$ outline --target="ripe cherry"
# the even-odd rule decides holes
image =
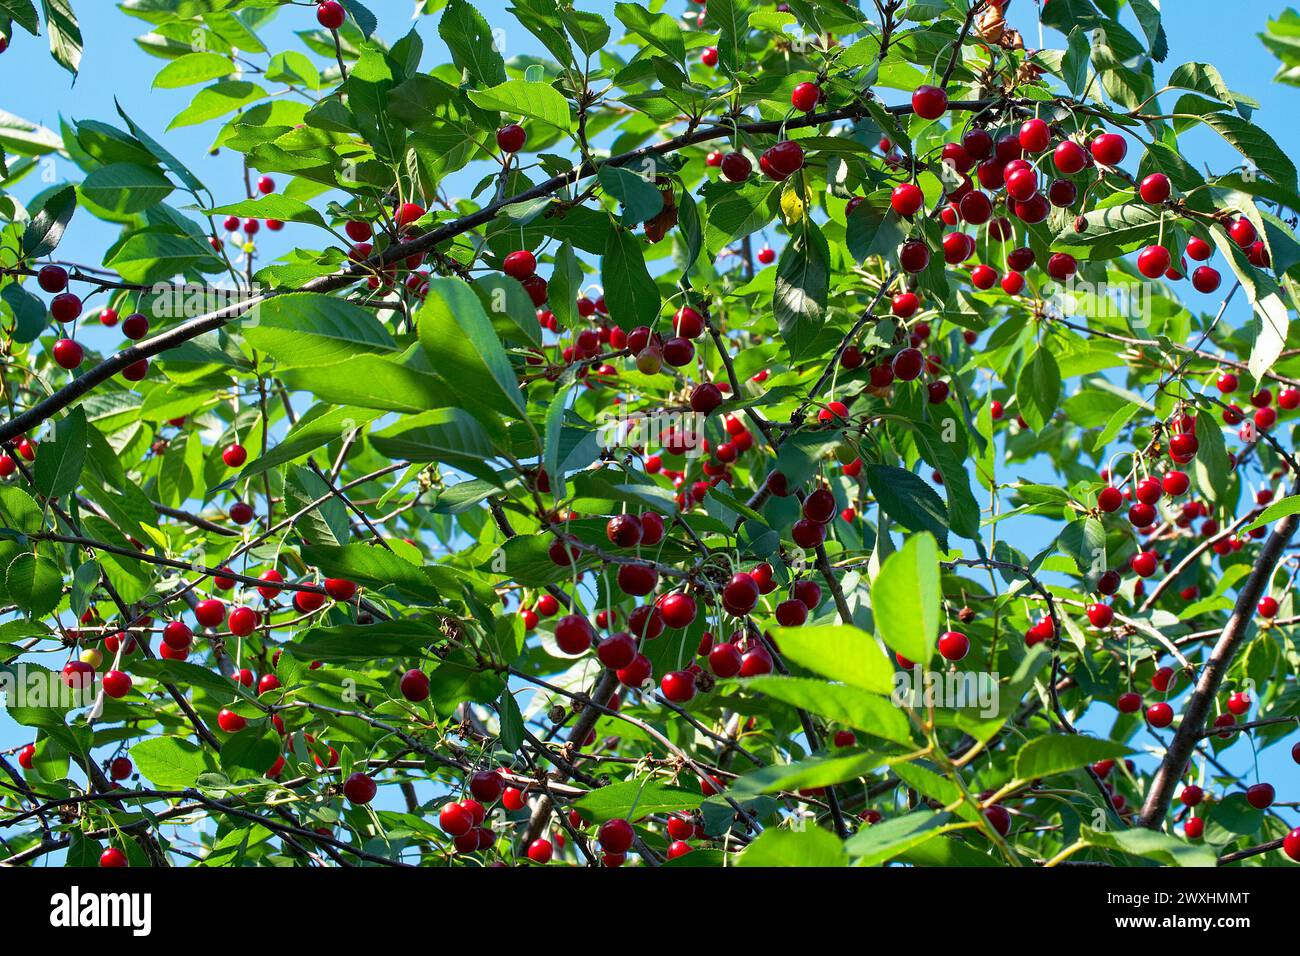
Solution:
[[[69,279],[67,271],[63,267],[51,264],[42,267],[37,274],[37,283],[43,291],[53,294],[60,293],[67,288]]]
[[[224,603],[215,599],[206,599],[198,603],[194,608],[194,615],[199,625],[203,627],[218,627],[226,616]]]
[[[757,259],[761,264],[766,265],[770,264],[775,261],[776,255],[775,251],[769,246],[764,246],[757,251]]]
[[[1130,691],[1120,695],[1116,703],[1117,709],[1122,713],[1134,713],[1141,707],[1142,703],[1141,696],[1135,692]]]
[[[719,61],[719,55],[718,50],[714,47],[706,47],[703,51],[700,57],[700,61],[704,66],[712,68],[716,66]]]
[[[742,657],[741,653],[735,644],[725,642],[716,645],[709,650],[708,657],[708,664],[714,675],[720,678],[734,677],[739,673],[742,665]]]
[[[895,377],[901,381],[912,381],[920,375],[925,363],[923,355],[918,349],[910,348],[897,352],[892,363],[892,370]]]
[[[84,357],[84,350],[80,344],[70,338],[62,338],[55,343],[52,350],[52,354],[55,361],[61,368],[71,371],[76,369],[82,364]]]
[[[1154,574],[1158,564],[1158,556],[1153,552],[1146,551],[1135,554],[1130,560],[1130,567],[1139,577],[1146,578]]]
[[[618,632],[604,639],[597,646],[597,656],[606,667],[616,670],[622,669],[632,663],[637,654],[637,642],[629,632]]]
[[[899,262],[902,269],[909,273],[914,274],[924,271],[930,263],[930,251],[925,242],[918,240],[910,240],[902,245],[899,254]]]
[[[56,321],[62,324],[68,324],[73,322],[81,315],[82,309],[81,299],[73,293],[65,292],[54,297],[50,304],[50,313]]]
[[[1248,788],[1246,792],[1246,798],[1252,807],[1259,810],[1267,809],[1275,801],[1275,788],[1269,783],[1257,783]]]
[[[1094,159],[1098,164],[1111,167],[1116,166],[1123,161],[1127,153],[1127,143],[1123,136],[1113,133],[1104,133],[1095,138],[1089,146]]]
[[[624,819],[612,819],[602,824],[597,833],[597,839],[603,850],[609,853],[625,853],[631,848],[634,838],[634,831],[630,822]]]
[[[892,190],[890,200],[892,209],[900,216],[910,217],[920,208],[924,200],[923,192],[913,183],[902,183]]]
[[[1146,203],[1154,205],[1162,203],[1169,199],[1171,192],[1171,185],[1167,176],[1162,173],[1152,173],[1143,179],[1139,187],[1139,194]]]
[[[1265,596],[1257,603],[1257,610],[1260,615],[1265,618],[1271,618],[1275,617],[1279,609],[1279,602],[1271,596]]]
[[[470,791],[476,799],[485,803],[491,803],[499,798],[504,787],[503,779],[500,773],[494,770],[485,770],[473,773],[469,780]]]
[[[357,588],[355,583],[347,579],[331,578],[326,578],[323,584],[325,590],[329,597],[340,602],[349,601],[356,594]]]
[[[512,123],[502,127],[496,132],[496,140],[499,148],[503,151],[509,153],[516,153],[524,147],[527,138],[526,133],[521,125]]]
[[[1044,120],[1035,117],[1026,121],[1021,127],[1019,133],[1019,144],[1024,151],[1031,153],[1037,153],[1046,150],[1049,144],[1051,136],[1050,128]]]
[[[1170,264],[1170,253],[1162,246],[1151,245],[1143,249],[1139,255],[1137,261],[1138,270],[1147,278],[1156,279],[1164,275]]]
[[[570,655],[576,655],[585,652],[590,646],[594,636],[591,627],[585,617],[576,614],[563,617],[556,623],[555,632],[556,642],[561,651]]]
[[[535,863],[544,865],[550,862],[553,856],[553,847],[552,842],[544,838],[539,838],[532,841],[527,848],[527,855],[530,861]]]
[[[1084,149],[1077,143],[1072,140],[1063,140],[1055,149],[1053,155],[1053,163],[1059,172],[1066,175],[1072,175],[1084,169],[1088,163],[1088,156]]]
[[[128,860],[125,854],[121,850],[111,847],[103,851],[99,859],[99,867],[104,868],[124,868],[129,866]]]
[[[373,778],[364,773],[356,772],[347,777],[343,785],[343,794],[352,805],[367,805],[372,801],[377,792],[377,786]]]
[[[968,637],[964,633],[953,631],[946,631],[939,637],[937,646],[940,654],[944,659],[954,662],[963,660],[969,652],[970,642]]]
[[[636,596],[645,596],[654,590],[658,582],[658,572],[647,563],[621,564],[617,573],[617,581],[620,588],[625,594]],[[643,523],[643,544],[645,542]]]
[[[228,467],[235,468],[242,466],[245,462],[247,457],[246,449],[241,445],[236,443],[229,446],[222,451],[222,458],[224,462]]]
[[[255,630],[258,624],[258,615],[251,608],[239,607],[231,611],[228,622],[231,632],[237,636],[248,636]]]
[[[932,120],[937,119],[947,111],[948,105],[948,98],[946,92],[941,88],[930,85],[922,85],[916,89],[912,97],[912,105],[915,112],[925,119]]]
[[[1158,702],[1148,707],[1146,713],[1147,720],[1153,727],[1160,728],[1168,727],[1173,721],[1174,713],[1171,705],[1166,702]]]
[[[1257,239],[1257,229],[1247,218],[1239,217],[1230,224],[1228,231],[1231,238],[1243,249],[1250,247]]]
[[[404,698],[411,702],[420,702],[428,699],[430,692],[430,680],[420,669],[411,669],[404,673],[399,683],[400,690]]]
[[[1221,282],[1220,272],[1209,266],[1201,266],[1194,270],[1191,277],[1193,287],[1199,292],[1207,294],[1217,290]]]
[[[522,282],[536,274],[537,261],[533,253],[527,250],[515,250],[504,257],[502,264],[502,270],[505,274]]]
[[[132,688],[132,681],[129,675],[119,670],[109,670],[102,679],[103,690],[108,696],[116,699],[126,696]]]
[[[661,690],[665,698],[675,703],[687,703],[695,696],[696,684],[693,673],[686,671],[674,671],[665,674],[661,681]]]
[[[745,155],[739,152],[733,152],[725,155],[722,159],[720,167],[723,177],[732,182],[743,182],[748,179],[752,172],[752,163]]]
[[[218,726],[224,732],[233,734],[243,730],[247,725],[247,721],[241,716],[227,709],[223,709],[219,712],[217,720]]]
[[[1092,626],[1101,629],[1108,627],[1112,622],[1114,614],[1113,610],[1109,605],[1100,603],[1094,603],[1089,605],[1084,609]]]
[[[1112,513],[1116,511],[1122,506],[1123,500],[1123,495],[1118,488],[1111,486],[1105,486],[1098,495],[1098,506],[1103,512]]]
[[[453,837],[458,837],[466,835],[473,829],[475,823],[472,813],[459,803],[448,803],[442,807],[439,813],[439,825],[443,832]]]
[[[812,112],[816,107],[821,97],[821,89],[817,84],[810,82],[801,82],[794,87],[791,96],[791,102],[794,107],[802,112]]]
[[[1234,716],[1241,716],[1247,714],[1251,706],[1251,699],[1248,693],[1238,691],[1229,695],[1227,702],[1227,708]]]

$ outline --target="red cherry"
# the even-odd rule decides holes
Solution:
[[[821,97],[821,89],[817,84],[810,82],[801,82],[794,87],[791,96],[791,102],[794,107],[802,112],[812,112],[816,107]]]
[[[948,107],[948,98],[946,92],[941,88],[930,85],[922,85],[913,93],[912,104],[914,111],[923,118],[931,120],[937,119],[945,113]]]
[[[222,458],[224,462],[228,467],[235,468],[242,466],[245,462],[247,457],[246,449],[240,444],[232,444],[223,450],[222,454]]]
[[[1283,839],[1283,850],[1286,856],[1295,862],[1300,862],[1300,827],[1296,827],[1289,832]]]
[[[227,709],[223,709],[219,712],[217,720],[218,726],[222,731],[229,733],[236,733],[243,730],[247,725],[247,721],[241,716]]]
[[[43,291],[53,294],[61,292],[67,288],[69,279],[68,272],[63,267],[51,264],[42,267],[37,274],[37,283]]]
[[[1255,809],[1263,810],[1271,806],[1275,798],[1275,788],[1269,783],[1258,783],[1248,788],[1246,792],[1246,799]]]
[[[553,854],[553,847],[552,842],[544,838],[539,838],[532,841],[527,848],[527,855],[530,861],[543,865],[551,861]]]
[[[723,642],[712,647],[708,654],[708,664],[714,675],[720,678],[732,677],[740,672],[742,664],[742,656],[735,644]]]
[[[1098,629],[1103,629],[1109,626],[1113,619],[1114,614],[1112,608],[1108,605],[1100,603],[1094,603],[1088,605],[1085,610],[1091,624]]]
[[[1166,702],[1157,702],[1147,708],[1146,715],[1148,721],[1153,727],[1160,728],[1168,727],[1173,722],[1174,714],[1171,705]]]
[[[1250,247],[1257,240],[1257,229],[1247,218],[1239,217],[1230,224],[1228,231],[1231,238],[1243,249]]]
[[[346,579],[326,578],[323,585],[327,594],[336,601],[345,602],[350,600],[356,594],[357,588],[355,583]]]
[[[1130,691],[1120,695],[1117,701],[1117,709],[1122,713],[1132,713],[1137,711],[1141,706],[1142,702],[1140,694]]]
[[[405,699],[411,702],[420,702],[426,700],[430,694],[430,680],[420,669],[412,669],[405,672],[399,682],[400,691]]]
[[[1189,807],[1194,807],[1200,804],[1204,797],[1204,791],[1201,787],[1194,785],[1186,785],[1179,794],[1179,798],[1183,805]]]
[[[1204,829],[1204,821],[1201,817],[1188,816],[1184,823],[1184,834],[1187,839],[1191,840],[1198,839],[1203,835]]]
[[[258,623],[258,615],[251,608],[239,607],[231,611],[227,623],[232,633],[241,637],[251,635],[256,628]]]
[[[504,257],[502,264],[502,270],[505,274],[522,282],[535,274],[537,265],[537,261],[533,253],[527,250],[516,250]]]
[[[1257,610],[1260,615],[1265,618],[1273,618],[1278,613],[1279,607],[1279,602],[1271,596],[1264,596],[1258,603]]]
[[[930,251],[925,242],[918,240],[910,240],[901,247],[899,255],[899,262],[902,269],[907,272],[913,274],[921,272],[930,264]]]
[[[70,338],[62,338],[55,343],[52,350],[52,355],[56,363],[62,368],[69,371],[74,370],[80,366],[84,358],[84,350],[80,344]]]
[[[128,860],[125,854],[121,850],[111,847],[103,851],[99,859],[99,867],[104,868],[124,868],[129,866]]]
[[[723,177],[732,182],[742,182],[748,179],[752,172],[752,163],[745,155],[739,152],[727,153],[722,159],[720,167]]]
[[[701,62],[704,66],[712,68],[716,66],[719,61],[719,55],[718,50],[714,47],[706,47],[702,53],[700,58]]]
[[[1098,494],[1098,505],[1101,510],[1107,513],[1113,513],[1121,507],[1123,500],[1123,494],[1116,488],[1112,486],[1107,486]]]
[[[1153,552],[1139,552],[1130,559],[1130,567],[1139,577],[1146,578],[1154,574],[1158,563],[1157,555]]]
[[[1021,148],[1027,152],[1036,153],[1046,150],[1050,141],[1050,128],[1046,122],[1039,118],[1033,118],[1028,120],[1021,126],[1018,137]]]
[[[1175,677],[1175,671],[1170,667],[1160,667],[1153,673],[1152,682],[1153,689],[1162,692],[1168,691]]]
[[[1161,246],[1151,245],[1143,249],[1140,253],[1137,260],[1138,269],[1146,278],[1157,279],[1164,275],[1170,264],[1170,256],[1168,250]]]
[[[1152,173],[1144,178],[1139,187],[1139,194],[1146,203],[1154,205],[1162,203],[1169,199],[1171,192],[1171,185],[1167,176],[1162,173]]]
[[[364,773],[356,772],[347,777],[343,785],[343,794],[352,805],[367,805],[372,801],[377,792],[377,786],[373,778]]]
[[[1123,161],[1127,153],[1127,143],[1123,136],[1113,133],[1104,133],[1095,138],[1090,145],[1090,149],[1095,162],[1105,166],[1116,166]]]
[[[626,819],[612,819],[602,824],[597,833],[597,839],[603,850],[609,853],[625,853],[631,848],[634,838],[634,831],[631,824]]]
[[[1242,716],[1249,712],[1251,705],[1251,700],[1248,693],[1242,692],[1234,692],[1229,697],[1227,701],[1227,708],[1234,716]]]
[[[118,670],[110,670],[103,676],[102,683],[104,691],[108,696],[116,699],[126,696],[132,688],[132,681],[129,675]]]
[[[199,625],[203,627],[214,627],[219,626],[226,616],[224,603],[215,599],[206,599],[198,603],[194,608],[194,615]]]
[[[448,803],[443,806],[439,813],[439,826],[448,836],[459,837],[468,834],[475,825],[473,814],[460,803]]]
[[[685,703],[693,699],[696,691],[696,683],[693,673],[686,671],[675,671],[665,674],[661,681],[661,690],[665,698],[675,703]]]
[[[913,183],[902,183],[892,190],[890,200],[892,209],[900,216],[911,216],[919,209],[924,201],[923,192]]]
[[[502,127],[496,132],[496,140],[499,148],[508,153],[516,153],[524,147],[527,138],[526,133],[522,126],[513,123]]]
[[[56,321],[62,324],[68,324],[73,322],[81,315],[82,309],[81,299],[73,293],[65,292],[54,297],[50,304],[50,313]]]
[[[1221,277],[1218,271],[1208,266],[1201,266],[1194,270],[1191,277],[1193,287],[1199,292],[1207,294],[1217,290],[1221,282]]]
[[[983,814],[993,828],[1000,836],[1005,837],[1009,833],[1011,825],[1011,818],[1009,813],[1003,806],[995,805],[984,809]]]
[[[964,634],[954,631],[947,631],[940,636],[937,646],[940,654],[944,659],[954,662],[960,661],[967,656],[970,645],[968,637]]]
[[[1058,144],[1053,153],[1053,162],[1057,170],[1064,175],[1073,175],[1084,169],[1088,163],[1088,155],[1080,145],[1072,140],[1065,140]]]

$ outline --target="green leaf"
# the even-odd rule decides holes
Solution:
[[[572,126],[568,101],[549,84],[522,80],[510,80],[486,90],[468,92],[471,102],[483,109],[500,112],[513,117],[520,116],[533,119],[565,132]]]
[[[1293,161],[1268,133],[1255,124],[1230,113],[1209,113],[1197,117],[1217,133],[1262,173],[1293,192],[1297,190],[1297,169]]]
[[[34,342],[45,330],[51,320],[51,316],[43,301],[17,283],[9,283],[0,290],[0,300],[6,304],[15,316],[12,336],[15,341],[24,344]]]
[[[712,4],[705,8],[707,24],[716,28],[718,33],[719,63],[725,70],[734,71],[739,67],[741,41],[749,33],[749,3],[745,0],[715,0]]]
[[[281,751],[282,741],[277,731],[267,725],[259,728],[250,728],[234,734],[224,741],[220,753],[220,767],[232,781],[261,778],[275,763]]]
[[[622,204],[622,225],[633,226],[653,218],[662,210],[664,203],[663,194],[653,181],[627,168],[605,165],[599,171],[598,178],[603,188]]]
[[[684,36],[677,20],[665,13],[653,13],[641,6],[629,3],[616,3],[615,14],[626,27],[666,54],[676,62],[683,63],[686,57]]]
[[[443,408],[402,418],[395,424],[371,436],[371,443],[377,451],[395,460],[404,458],[415,461],[437,461],[456,465],[463,468],[473,467],[476,474],[482,463],[495,454],[491,441],[476,418],[460,408]]]
[[[344,661],[351,660],[364,661],[388,658],[407,659],[419,655],[422,650],[440,638],[434,622],[417,620],[402,620],[365,625],[348,624],[329,627],[311,628],[292,645],[295,657],[301,660]]]
[[[940,620],[941,587],[937,545],[931,534],[921,533],[908,538],[901,549],[887,557],[871,586],[872,609],[878,633],[888,646],[918,664],[926,665],[932,656]]]
[[[477,87],[489,87],[504,83],[507,78],[504,59],[498,50],[490,26],[474,6],[464,0],[450,0],[438,26],[439,35],[447,45],[456,68],[466,72]]]
[[[872,866],[881,864],[939,836],[952,827],[944,827],[949,818],[948,814],[925,809],[920,809],[861,829],[844,844],[849,855],[858,858],[857,865]]]
[[[1055,359],[1049,349],[1039,346],[1025,364],[1016,383],[1016,395],[1021,414],[1032,430],[1041,431],[1054,413],[1060,401],[1061,389],[1061,375]]]
[[[352,407],[332,407],[321,403],[307,411],[278,444],[248,464],[241,473],[240,479],[245,480],[277,466],[305,455],[334,441],[340,441],[348,434],[365,426],[380,415],[377,411]]]
[[[868,195],[854,209],[847,219],[846,232],[847,247],[851,256],[860,263],[871,257],[888,254],[896,250],[906,236],[906,227],[901,217],[893,210],[889,200],[889,191],[881,190]]]
[[[941,498],[923,479],[911,472],[897,467],[881,465],[870,465],[864,470],[867,482],[880,507],[892,519],[910,530],[930,532],[947,550],[948,519],[947,507]]]
[[[237,70],[228,56],[213,52],[194,52],[178,58],[167,64],[156,76],[153,84],[154,88],[174,89],[227,77]]]
[[[428,293],[418,315],[420,341],[430,362],[444,380],[454,385],[468,407],[478,404],[511,417],[524,417],[525,403],[514,371],[475,291],[458,279],[430,279]]]
[[[1086,827],[1081,827],[1081,838],[1090,845],[1118,851],[1152,860],[1159,864],[1176,866],[1213,867],[1217,864],[1215,847],[1190,842],[1171,835],[1140,827],[1126,830],[1108,831],[1099,831]]]
[[[742,680],[745,686],[765,696],[817,714],[834,722],[855,728],[877,737],[906,746],[913,745],[910,723],[901,709],[890,699],[859,688],[810,678],[765,675]]]
[[[623,329],[630,330],[636,326],[653,324],[661,305],[660,293],[646,266],[640,241],[631,232],[618,228],[610,228],[601,262],[601,278],[610,318]]]
[[[776,276],[773,305],[775,318],[793,359],[801,359],[809,354],[824,324],[830,276],[830,253],[828,245],[820,230],[806,218],[799,233],[782,248]]]
[[[267,92],[257,84],[242,80],[222,80],[199,91],[188,107],[172,119],[167,130],[194,125],[224,116],[265,97]]]
[[[1300,512],[1300,495],[1291,495],[1278,500],[1272,503],[1251,523],[1240,530],[1244,533],[1268,525],[1286,516]]]
[[[1101,760],[1124,758],[1134,751],[1124,743],[1079,735],[1059,734],[1048,734],[1031,740],[1018,751],[1015,764],[1015,774],[1018,779],[1028,781],[1083,767]]]
[[[77,487],[87,452],[87,422],[84,409],[78,406],[57,422],[54,440],[43,444],[34,466],[34,485],[45,497],[59,497],[69,494]]]
[[[847,865],[844,844],[833,834],[816,826],[801,830],[770,828],[763,831],[741,854],[735,865],[741,867],[841,867]]]
[[[1198,442],[1198,451],[1195,461],[1194,468],[1197,486],[1216,502],[1227,503],[1231,485],[1231,472],[1228,466],[1227,452],[1220,423],[1213,413],[1201,409],[1196,415],[1195,432]]]
[[[895,669],[873,637],[858,628],[844,625],[819,625],[793,628],[775,627],[774,635],[784,658],[827,678],[878,694],[889,695],[893,688]]]
[[[598,824],[613,819],[625,819],[650,815],[695,810],[704,800],[699,793],[649,780],[629,780],[592,790],[572,803],[582,814],[584,821]]]
[[[175,188],[168,179],[155,169],[128,163],[115,163],[95,169],[84,180],[81,187],[82,192],[91,202],[112,212],[123,214],[140,212],[162,202]]]
[[[50,194],[24,231],[22,239],[22,250],[24,258],[35,259],[47,256],[57,247],[76,208],[76,191],[74,186],[66,186]]]
[[[26,533],[34,533],[43,527],[43,518],[41,509],[32,496],[23,489],[12,484],[0,486],[0,516],[6,528]]]
[[[250,199],[207,210],[209,214],[220,216],[236,216],[241,218],[274,219],[286,222],[304,223],[324,228],[326,224],[320,213],[303,201],[278,193],[255,199]]]
[[[180,789],[193,786],[199,775],[210,769],[202,750],[196,745],[188,741],[172,737],[150,737],[134,745],[130,752],[131,758],[141,774],[158,788],[167,789]]]
[[[75,76],[78,72],[83,50],[83,40],[76,17],[68,0],[42,0],[51,52],[56,61]]]
[[[60,601],[62,587],[62,575],[57,565],[47,558],[29,553],[22,553],[12,561],[7,570],[5,585],[10,599],[34,618],[42,617],[51,613]]]
[[[1086,86],[1089,68],[1090,43],[1086,33],[1082,28],[1076,27],[1069,32],[1067,49],[1061,64],[1061,72],[1068,89],[1077,96],[1081,94]]]
[[[337,366],[360,353],[392,353],[398,348],[389,331],[374,317],[373,312],[331,296],[301,292],[274,296],[257,307],[257,324],[244,327],[244,336],[252,347],[271,356],[281,368],[329,365]]]

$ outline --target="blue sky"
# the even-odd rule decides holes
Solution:
[[[165,62],[143,53],[133,38],[148,31],[148,23],[125,15],[107,0],[76,0],[75,5],[87,43],[80,77],[75,81],[51,60],[44,40],[19,32],[0,61],[0,108],[57,130],[60,119],[102,119],[117,124],[115,97],[130,116],[191,167],[224,204],[243,198],[242,168],[237,154],[207,155],[216,124],[184,128],[163,135],[169,121],[188,104],[195,89],[153,90],[152,79]],[[1300,154],[1300,131],[1294,121],[1300,90],[1270,82],[1278,64],[1257,39],[1267,20],[1283,11],[1284,3],[1255,0],[1226,4],[1212,0],[1169,0],[1163,5],[1171,55],[1158,69],[1158,80],[1184,61],[1214,62],[1232,88],[1259,99],[1262,124],[1292,156]],[[98,266],[103,250],[116,238],[117,228],[80,213],[59,251],[59,257]],[[274,23],[259,31],[272,50],[303,49],[292,32],[317,26],[310,6],[287,7]],[[1238,163],[1239,156],[1212,133],[1196,129],[1182,138],[1195,163],[1220,171]],[[506,55],[541,52],[535,41],[506,14],[503,0],[483,0],[475,5],[492,25],[505,28]],[[379,16],[383,37],[391,42],[410,29],[411,0],[369,0],[368,6]],[[1262,760],[1262,775],[1279,786],[1279,799],[1297,799],[1280,785],[1296,778],[1295,767],[1281,747],[1276,747]],[[312,244],[320,237],[296,231],[309,228],[290,225],[278,236],[259,234],[262,263],[290,248],[297,236]],[[1032,47],[1038,44],[1033,0],[1014,0],[1011,19]],[[423,19],[421,31],[426,44],[425,67],[446,58],[432,18]],[[25,740],[28,732],[15,726],[0,711],[0,749]],[[92,345],[110,348],[119,341],[118,333],[95,330],[81,335]],[[47,184],[33,175],[12,190],[24,201]],[[1248,747],[1235,747],[1226,761],[1237,770],[1251,765]],[[80,178],[77,168],[55,157],[54,179]],[[612,16],[613,0],[579,0],[579,6]],[[452,186],[468,192],[478,177],[466,175]],[[1244,308],[1238,304],[1228,317],[1237,324],[1245,320]],[[666,11],[684,8],[684,0],[669,0]],[[1062,46],[1061,37],[1047,34],[1047,46]],[[1092,729],[1105,733],[1108,718]],[[897,91],[885,91],[886,99],[897,98]]]

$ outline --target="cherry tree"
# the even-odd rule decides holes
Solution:
[[[1175,63],[1153,0],[717,0],[586,9],[553,0],[515,0],[509,11],[431,0],[381,23],[362,1],[126,4],[162,88],[196,90],[169,127],[205,125],[217,150],[242,158],[243,182],[211,184],[128,111],[48,129],[10,115],[0,131],[8,187],[53,153],[75,174],[29,197],[0,193],[0,327],[4,335],[0,476],[0,672],[9,715],[31,739],[0,754],[0,862],[84,865],[880,865],[1283,865],[1300,857],[1293,781],[1260,779],[1249,755],[1273,747],[1300,761],[1295,532],[1300,499],[1292,414],[1300,405],[1300,356],[1288,327],[1300,254],[1296,165],[1259,124],[1258,104],[1206,62]],[[55,59],[76,73],[84,42],[69,4],[0,0],[4,47],[47,33]],[[92,218],[121,228],[98,262],[68,262],[60,250]],[[1264,39],[1291,83],[1300,20],[1288,13]],[[1241,157],[1218,169],[1179,146],[1190,131],[1210,131]],[[261,40],[270,20],[291,21],[299,45],[280,52]]]

